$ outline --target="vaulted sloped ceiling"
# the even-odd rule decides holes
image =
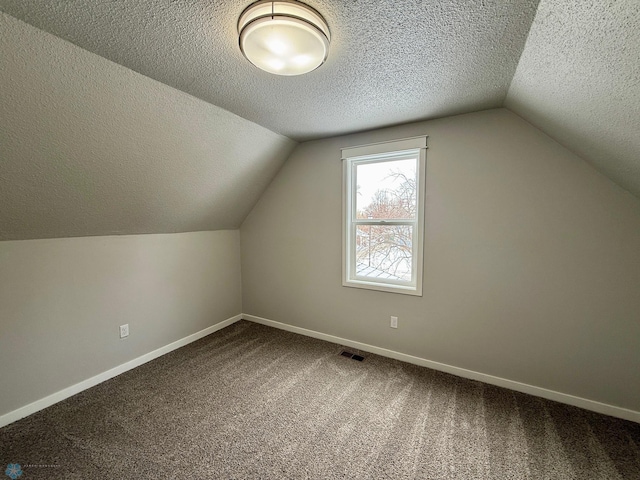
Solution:
[[[237,44],[236,20],[251,0],[143,0],[91,1],[0,0],[0,55],[0,240],[89,235],[173,232],[237,228],[298,141],[496,107],[506,106],[573,150],[631,192],[640,196],[640,59],[640,3],[635,0],[588,2],[580,0],[366,0],[362,1],[304,0],[325,15],[333,36],[328,62],[317,70],[301,77],[277,77],[256,69],[242,57]]]
[[[640,198],[640,0],[596,1],[573,0],[542,0],[506,100],[505,105],[590,162],[603,173]]]
[[[0,13],[0,240],[116,234],[159,233],[237,228],[248,213],[293,147],[295,142],[224,110],[150,79]]]
[[[0,9],[37,27],[142,74],[188,93],[298,141],[502,106],[526,39],[539,0],[347,0],[304,0],[326,17],[332,36],[331,51],[327,63],[320,69],[300,77],[281,77],[258,70],[243,58],[238,46],[237,21],[241,13],[253,0],[128,0],[106,1],[84,0],[47,1],[37,0],[0,0]]]

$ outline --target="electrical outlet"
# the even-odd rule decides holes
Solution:
[[[398,328],[398,317],[394,316],[391,316],[390,319],[390,327],[393,328]]]
[[[119,327],[120,331],[120,338],[124,338],[129,336],[129,325],[127,324],[123,325],[122,325]]]

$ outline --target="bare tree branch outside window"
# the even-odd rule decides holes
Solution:
[[[356,262],[359,270],[369,267],[399,280],[411,280],[412,261],[413,227],[409,225],[377,225],[358,225],[356,229]],[[411,178],[401,171],[391,171],[387,177],[393,180],[393,188],[380,189],[375,192],[371,202],[364,208],[356,212],[357,219],[386,220],[390,219],[399,220],[406,219],[411,221],[415,218],[417,209],[416,194],[416,178]]]

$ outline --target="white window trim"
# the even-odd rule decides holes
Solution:
[[[392,141],[352,147],[342,149],[343,171],[343,195],[342,224],[343,233],[342,252],[342,286],[351,287],[418,296],[422,296],[423,288],[424,215],[427,136],[421,136]],[[418,183],[416,220],[412,221],[406,221],[388,220],[387,224],[410,224],[414,226],[415,238],[415,247],[412,259],[412,272],[415,272],[415,278],[409,283],[390,280],[375,281],[355,276],[355,244],[353,240],[356,225],[369,223],[365,220],[353,221],[353,212],[355,208],[352,195],[355,179],[353,175],[353,168],[354,164],[380,161],[387,158],[400,157],[409,154],[415,155],[419,151],[417,166],[417,177]],[[371,223],[380,224],[377,220]]]

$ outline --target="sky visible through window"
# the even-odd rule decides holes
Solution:
[[[401,177],[393,176],[394,172],[403,174],[408,178],[416,179],[416,159],[401,160],[371,163],[359,165],[357,167],[357,192],[356,207],[358,211],[363,211],[368,208],[374,200],[377,191],[393,191],[398,188],[403,180]]]

